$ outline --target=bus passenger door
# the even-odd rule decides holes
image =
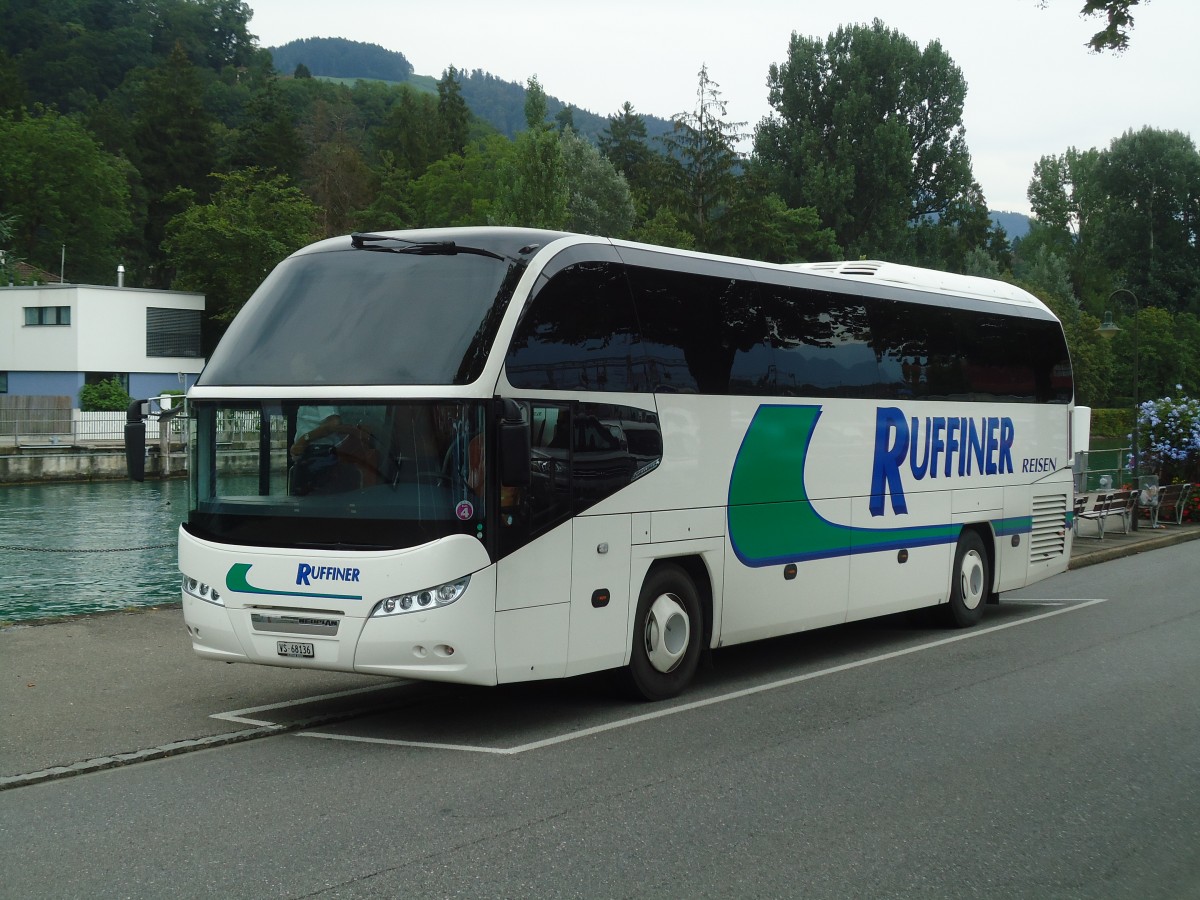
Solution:
[[[572,578],[570,624],[567,670],[568,676],[621,666],[625,659],[630,597],[630,575],[632,540],[632,517],[627,514],[576,517],[573,524]]]

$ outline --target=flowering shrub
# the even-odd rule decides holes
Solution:
[[[1139,466],[1142,472],[1157,472],[1161,485],[1178,481],[1200,481],[1200,400],[1184,396],[1176,398],[1167,397],[1143,402],[1138,409],[1138,425],[1140,452]]]
[[[1200,484],[1193,484],[1181,517],[1183,522],[1200,522]]]

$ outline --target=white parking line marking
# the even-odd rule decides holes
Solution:
[[[1090,599],[1022,619],[964,633],[868,658],[668,708],[508,748],[434,743],[353,736],[307,731],[295,732],[296,736],[342,741],[419,748],[449,750],[512,756],[681,713],[690,711],[894,659],[958,642],[973,639],[1011,628],[1104,603],[1108,599]],[[1055,601],[1033,601],[1033,603],[1051,603]]]
[[[386,684],[370,686],[302,698],[227,712],[212,714],[208,717],[215,719],[257,726],[280,724],[268,721],[247,718],[245,714],[258,713],[295,706],[299,706],[326,700],[389,689],[404,684],[412,684],[409,680],[398,679]]]

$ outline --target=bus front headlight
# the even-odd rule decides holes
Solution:
[[[182,588],[184,592],[196,598],[218,606],[225,606],[224,601],[219,591],[215,586],[211,586],[185,574],[182,579]]]
[[[460,598],[465,591],[470,580],[469,576],[434,587],[388,597],[378,602],[372,610],[371,617],[379,617],[397,615],[415,611],[428,610],[446,606]]]

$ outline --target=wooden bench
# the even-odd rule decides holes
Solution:
[[[1084,495],[1083,510],[1079,511],[1079,498],[1076,498],[1076,511],[1075,521],[1077,534],[1079,519],[1095,521],[1098,531],[1097,538],[1103,540],[1106,521],[1109,517],[1116,516],[1120,519],[1123,533],[1129,533],[1133,508],[1136,498],[1136,493],[1130,489]]]

